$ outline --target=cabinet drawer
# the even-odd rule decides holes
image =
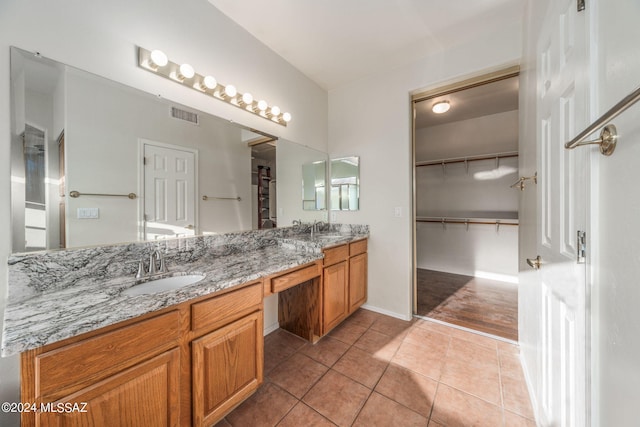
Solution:
[[[353,256],[367,252],[367,239],[362,239],[364,240],[361,240],[350,243],[349,248],[349,256]]]
[[[174,311],[131,325],[67,346],[36,356],[36,377],[39,381],[39,396],[44,396],[55,390],[62,390],[69,386],[89,381],[94,382],[136,363],[161,349],[169,347],[168,342],[177,346],[180,334],[179,325],[180,317],[178,311]]]
[[[249,310],[262,304],[262,288],[261,283],[257,283],[238,290],[201,302],[193,304],[191,308],[192,330],[211,328],[234,320],[245,314]]]
[[[324,266],[329,266],[334,264],[338,262],[344,261],[348,258],[349,254],[349,245],[343,245],[327,249],[324,250]]]
[[[318,264],[315,263],[308,266],[280,276],[271,279],[271,292],[276,293],[305,282],[321,275],[321,271]]]

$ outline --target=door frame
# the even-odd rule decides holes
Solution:
[[[450,80],[441,82],[426,88],[420,89],[411,93],[410,107],[411,109],[411,155],[412,187],[411,214],[411,251],[412,255],[411,260],[411,270],[410,274],[412,286],[411,300],[412,302],[412,315],[415,316],[417,312],[417,228],[416,218],[417,216],[416,209],[416,146],[415,135],[416,131],[415,127],[416,111],[415,107],[416,103],[440,96],[520,75],[520,66],[516,63],[509,63],[486,69]]]
[[[194,148],[171,144],[142,138],[138,138],[138,163],[139,167],[138,182],[138,233],[140,241],[145,241],[146,232],[145,210],[145,182],[144,153],[145,145],[149,145],[169,149],[188,152],[194,154],[194,172],[195,176],[194,185],[195,200],[194,213],[194,235],[198,235],[199,219],[199,175],[198,164],[199,166],[198,150]]]

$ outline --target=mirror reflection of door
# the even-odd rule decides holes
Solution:
[[[45,180],[46,170],[45,131],[26,124],[22,137],[25,172],[25,214],[24,218],[25,250],[30,251],[47,249],[47,221]]]
[[[196,150],[188,150],[183,147],[173,146],[145,141],[143,149],[144,157],[144,240],[153,240],[183,236],[194,235],[196,231],[196,188]]]

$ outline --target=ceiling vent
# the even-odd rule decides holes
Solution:
[[[181,120],[189,122],[198,126],[199,122],[199,117],[197,113],[192,112],[180,109],[175,107],[171,107],[171,117]]]

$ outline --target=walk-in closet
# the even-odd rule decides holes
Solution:
[[[518,161],[518,83],[517,70],[508,70],[486,79],[476,79],[414,96],[415,182],[415,252],[416,266],[415,313],[419,316],[515,341],[517,337],[518,210],[519,186]]]

